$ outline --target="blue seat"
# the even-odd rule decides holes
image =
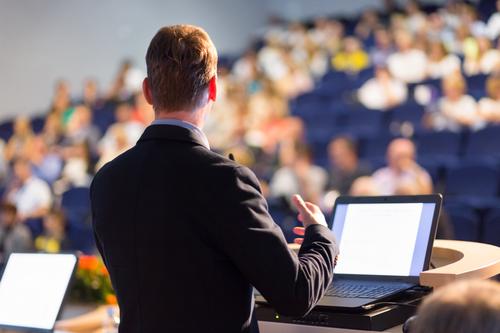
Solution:
[[[500,161],[500,126],[492,126],[471,134],[468,139],[465,149],[465,159],[473,161],[487,161],[497,163]]]
[[[34,239],[39,236],[43,233],[43,220],[40,218],[31,218],[33,219],[28,219],[24,222],[30,231],[33,239]]]
[[[271,199],[268,201],[269,205],[269,212],[275,223],[281,228],[286,239],[289,244],[297,237],[293,232],[293,227],[300,226],[300,222],[298,222],[294,213],[290,210],[289,206],[285,202],[280,199],[276,198],[277,199]]]
[[[464,164],[460,166],[449,168],[446,171],[445,192],[448,197],[456,201],[462,202],[478,209],[486,209],[500,205],[500,200],[497,195],[500,176],[497,168],[487,164]]]
[[[359,150],[360,158],[365,161],[369,162],[374,169],[384,164],[385,162],[386,151],[389,144],[394,138],[394,137],[386,135],[380,136],[373,136],[363,137],[359,139]]]
[[[470,241],[479,241],[480,229],[480,219],[478,213],[471,207],[467,205],[455,202],[453,203],[448,203],[445,205],[448,215],[453,226],[454,233],[455,239],[459,240]]]
[[[61,206],[66,215],[67,225],[67,234],[73,249],[87,253],[92,253],[95,248],[93,233],[90,221],[91,210],[90,205],[90,197],[89,188],[85,187],[75,187],[62,194]]]
[[[370,110],[363,108],[357,108],[359,109],[354,109],[346,114],[346,126],[344,131],[348,134],[355,136],[361,136],[374,135],[379,133],[383,129],[384,119],[384,114],[378,111]]]
[[[95,126],[99,129],[100,133],[104,134],[111,125],[116,122],[115,113],[115,105],[110,103],[109,103],[99,109],[96,109],[93,114],[93,117],[92,121]]]
[[[37,134],[41,133],[44,127],[45,123],[45,116],[38,116],[31,119],[31,126],[33,130],[34,133]]]
[[[7,121],[6,121],[0,124],[0,139],[2,139],[7,142],[12,135],[13,133],[13,121],[11,120]]]
[[[403,124],[408,123],[412,125],[416,129],[422,129],[422,119],[424,115],[424,110],[422,106],[414,102],[408,102],[392,109],[390,113],[391,119],[390,123],[391,129],[398,128]]]
[[[418,155],[419,159],[433,161],[437,164],[449,166],[454,165],[458,161],[461,150],[461,135],[457,133],[447,132],[432,132],[428,133],[421,133],[416,137],[416,142],[418,149]]]
[[[487,213],[484,220],[482,237],[481,241],[487,243],[495,245],[500,247],[500,208],[495,208]]]

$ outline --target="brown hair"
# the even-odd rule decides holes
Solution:
[[[496,75],[497,76],[492,76],[487,80],[486,85],[486,90],[488,94],[488,96],[494,99],[498,99],[500,91],[500,76]]]
[[[216,75],[217,65],[217,52],[208,34],[201,28],[190,25],[176,25],[161,28],[153,38],[149,46],[146,56],[147,71],[149,83],[151,89],[154,109],[168,112],[193,109],[199,105],[211,79]]]
[[[500,284],[493,281],[463,281],[445,286],[437,290],[425,300],[419,309],[416,321],[411,327],[410,333],[444,333],[448,332],[459,333],[479,333],[500,332]]]

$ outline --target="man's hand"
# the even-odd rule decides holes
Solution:
[[[304,227],[294,227],[293,232],[299,236],[304,236],[306,228],[311,225],[318,224],[322,225],[326,227],[327,225],[325,218],[319,207],[309,202],[305,202],[300,195],[294,195],[292,198],[292,202],[299,212],[298,216],[298,220],[302,223]],[[298,244],[302,244],[303,238],[297,238],[293,241]]]

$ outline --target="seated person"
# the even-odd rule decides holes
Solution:
[[[66,220],[63,212],[59,210],[53,209],[44,217],[43,222],[43,234],[39,236],[35,239],[35,246],[37,251],[49,253],[58,253],[62,251],[66,251],[71,249],[69,242],[65,234]]]
[[[50,209],[52,202],[52,194],[50,188],[47,183],[34,175],[32,171],[32,167],[29,161],[24,158],[19,158],[15,160],[13,167],[15,177],[7,189],[6,200],[17,207],[18,219],[22,222],[28,219],[38,219],[43,217]]]
[[[427,58],[424,52],[418,49],[413,47],[413,39],[410,33],[404,30],[400,30],[395,33],[395,39],[398,51],[390,56],[389,57],[387,63],[389,70],[393,77],[406,83],[414,83],[422,81],[426,78]]]
[[[428,194],[432,193],[433,187],[431,178],[425,170],[416,163],[416,149],[414,143],[407,139],[399,138],[393,140],[389,145],[387,151],[387,166],[376,171],[372,176],[374,184],[381,195],[394,195],[399,193],[409,187],[417,194]]]
[[[14,205],[7,203],[0,203],[0,267],[5,264],[10,254],[16,252],[27,252],[33,250],[33,243],[30,231],[27,226],[21,223],[18,223],[17,216],[17,210]]]
[[[30,122],[29,117],[21,116],[15,119],[13,127],[13,135],[9,139],[5,147],[4,156],[6,161],[10,162],[20,156],[24,156],[33,137],[33,133]]]
[[[364,83],[358,91],[358,97],[361,103],[366,107],[370,109],[383,110],[391,108],[404,102],[407,98],[407,88],[405,83],[392,77],[390,73],[386,67],[377,67],[375,71],[375,77]]]
[[[368,176],[363,176],[358,178],[353,182],[349,191],[349,195],[354,196],[377,196],[381,195],[372,177]]]
[[[342,50],[335,55],[332,60],[332,66],[335,70],[339,71],[354,72],[358,72],[368,67],[370,60],[368,54],[363,50],[360,42],[357,38],[353,37],[346,37],[343,42]]]
[[[487,122],[492,123],[500,123],[500,75],[496,75],[489,78],[486,83],[486,90],[488,94],[488,97],[482,98],[479,102],[479,114],[482,119]]]
[[[270,195],[273,197],[290,197],[290,194],[299,193],[306,200],[316,204],[320,202],[327,184],[328,178],[327,172],[321,167],[312,164],[312,153],[308,147],[300,143],[290,143],[283,146],[280,156],[281,167],[275,172],[270,182]]]
[[[453,131],[458,131],[463,127],[467,127],[476,130],[484,126],[484,122],[479,115],[476,102],[472,96],[466,94],[466,83],[464,79],[461,75],[452,75],[443,79],[442,86],[444,96],[439,99],[438,104],[439,111],[434,117],[433,124],[436,129],[447,129]]]
[[[431,79],[436,79],[448,76],[455,73],[460,72],[461,65],[460,60],[456,55],[448,53],[442,42],[438,41],[433,41],[428,44],[427,50],[428,61],[427,66],[427,74]]]
[[[500,285],[498,282],[485,280],[466,280],[449,284],[436,290],[428,297],[424,301],[418,310],[416,319],[409,328],[411,333],[487,333],[500,332]]]
[[[489,74],[495,71],[500,66],[500,51],[492,47],[491,42],[486,36],[480,36],[471,41],[465,50],[464,69],[465,74],[469,76],[480,74]]]
[[[328,154],[331,166],[330,171],[329,188],[336,191],[342,195],[347,194],[353,182],[359,177],[368,175],[371,173],[370,168],[359,161],[357,151],[357,144],[350,138],[341,136],[336,138],[331,141],[328,147]]]

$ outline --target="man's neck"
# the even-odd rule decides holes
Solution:
[[[155,120],[178,120],[187,122],[199,128],[202,128],[204,121],[203,112],[200,110],[193,111],[179,111],[169,112],[161,111],[157,112],[155,116]]]

